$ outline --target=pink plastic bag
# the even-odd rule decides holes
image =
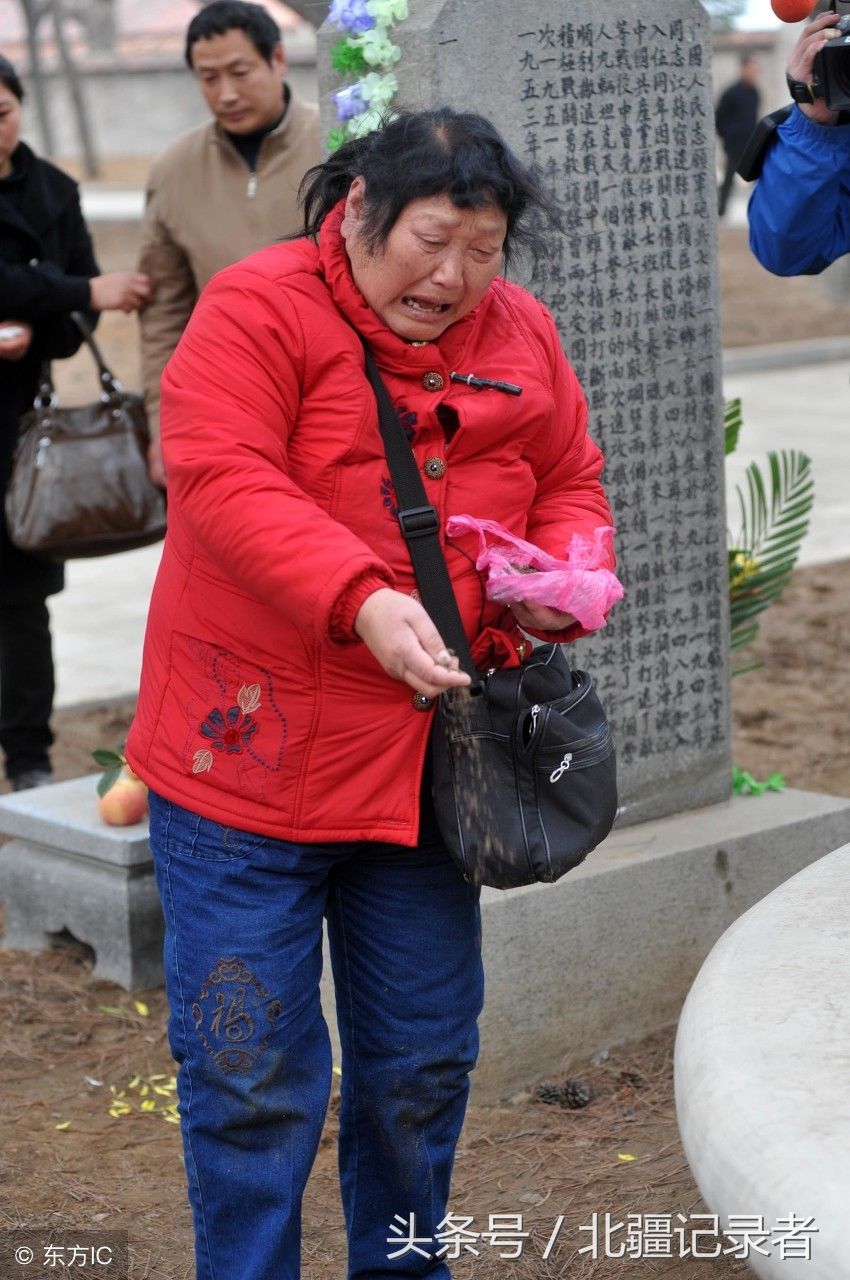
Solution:
[[[610,525],[595,529],[592,540],[575,533],[566,551],[566,559],[560,560],[512,534],[497,522],[460,515],[448,518],[445,531],[451,538],[469,532],[478,533],[479,552],[475,567],[480,571],[487,570],[487,595],[492,600],[507,604],[523,601],[535,602],[572,614],[587,631],[597,630],[605,625],[607,612],[623,595],[623,587],[613,572],[606,567],[614,530]]]

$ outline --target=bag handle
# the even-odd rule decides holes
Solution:
[[[80,331],[84,341],[91,353],[97,366],[102,386],[109,397],[119,394],[123,389],[121,384],[107,365],[86,317],[81,311],[73,311],[70,316]]]
[[[468,644],[444,556],[439,543],[439,519],[435,508],[429,503],[412,450],[382,379],[373,355],[363,338],[366,374],[377,400],[379,425],[384,444],[386,456],[398,503],[398,522],[409,552],[424,607],[439,630],[445,644],[456,653],[461,669],[471,676],[473,692],[479,688],[480,680]]]
[[[96,364],[102,389],[102,400],[108,402],[118,397],[123,389],[122,385],[109,368],[96,341],[87,319],[82,312],[74,311],[69,314],[79,330]],[[53,381],[50,361],[43,361],[40,370],[39,383],[34,402],[34,408],[43,410],[58,405],[58,398]]]

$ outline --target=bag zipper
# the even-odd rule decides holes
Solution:
[[[565,741],[561,745],[561,749],[566,750],[568,746],[572,756],[585,748],[594,747],[597,743],[613,736],[610,725],[606,723],[603,727],[593,734],[581,738]],[[531,722],[531,730],[528,740],[528,749],[532,748],[536,734],[538,719],[543,709],[542,704],[535,704],[530,708]],[[558,743],[554,745],[544,749],[558,749]],[[557,710],[554,704],[545,704],[551,709]]]
[[[550,765],[542,766],[539,762],[535,762],[536,769],[549,775],[548,780],[552,783],[558,782],[566,771],[575,772],[594,765],[603,761],[613,754],[614,750],[613,735],[606,735],[605,740],[601,742],[592,750],[585,754],[573,752],[569,754],[569,760],[565,767],[566,756],[550,773]]]

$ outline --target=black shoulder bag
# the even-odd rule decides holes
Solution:
[[[426,495],[415,459],[370,351],[366,348],[366,373],[376,395],[380,427],[399,508],[398,521],[409,550],[424,607],[472,680],[472,688],[451,690],[440,695],[432,738],[433,788],[436,817],[444,841],[468,882],[505,889],[542,881],[554,881],[579,864],[609,833],[617,812],[615,751],[611,730],[589,674],[571,668],[559,644],[540,644],[519,668],[477,673],[468,645],[438,536],[439,520]]]

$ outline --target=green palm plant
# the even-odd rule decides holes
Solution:
[[[767,475],[755,461],[747,467],[743,486],[736,486],[741,528],[736,537],[729,539],[728,560],[731,644],[733,653],[752,644],[758,632],[760,614],[781,596],[795,566],[803,539],[809,527],[809,516],[814,500],[814,486],[809,455],[797,450],[784,450],[767,454]],[[740,398],[726,403],[724,422],[726,456],[737,447],[742,421]],[[732,662],[732,676],[757,668],[761,664],[752,657]]]

